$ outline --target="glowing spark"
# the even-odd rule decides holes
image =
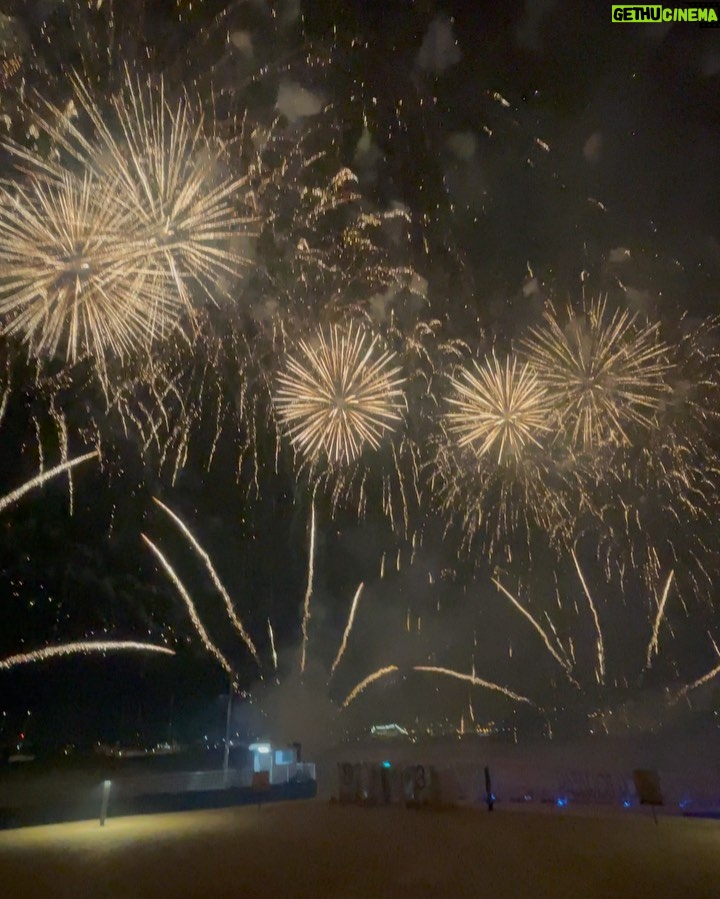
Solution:
[[[587,450],[611,440],[630,443],[625,427],[630,423],[648,428],[667,390],[665,376],[670,367],[666,360],[666,347],[658,338],[658,325],[640,326],[636,317],[621,311],[606,316],[606,300],[592,301],[580,314],[568,309],[568,325],[563,329],[553,308],[545,312],[545,325],[531,330],[531,337],[523,344],[529,362],[547,388],[561,428],[567,433],[571,442]]]
[[[683,687],[676,695],[674,701],[675,702],[687,695],[687,694],[708,682],[720,674],[720,664],[707,673],[690,684]]]
[[[253,642],[236,613],[231,599],[220,579],[207,552],[201,546],[184,522],[167,506],[155,497],[154,502],[172,519],[187,539],[202,560],[214,584],[224,601],[228,615],[233,625],[259,666],[260,664],[259,655]]]
[[[471,674],[465,674],[448,668],[433,666],[414,666],[413,670],[422,672],[433,673],[447,676],[464,681],[476,686],[499,692],[515,701],[535,705],[531,700],[510,690],[507,688],[492,682],[490,682]]]
[[[313,463],[325,458],[333,465],[355,461],[367,445],[377,451],[384,435],[393,431],[401,421],[405,403],[402,389],[404,382],[399,367],[394,366],[394,353],[377,351],[378,336],[369,339],[368,331],[358,325],[345,330],[336,325],[330,329],[329,341],[321,330],[313,344],[302,339],[299,343],[300,356],[287,356],[284,371],[278,375],[278,386],[274,399],[277,414],[293,445],[305,459]]]
[[[75,654],[105,653],[109,652],[128,651],[149,652],[170,655],[175,655],[174,650],[148,643],[132,641],[78,641],[49,647],[0,659],[0,669],[7,670],[23,664],[42,662],[52,658]]]
[[[660,601],[658,605],[658,610],[655,619],[651,639],[647,648],[645,670],[649,669],[654,655],[657,655],[659,648],[658,644],[659,638],[659,629],[663,617],[670,588],[674,575],[674,570],[671,570],[664,587]]]
[[[390,674],[399,670],[397,666],[392,665],[380,669],[369,675],[357,684],[349,693],[341,705],[341,709],[346,709],[355,699],[362,692],[372,683]]]
[[[22,485],[3,497],[0,497],[0,512],[15,503],[30,491],[43,485],[55,477],[64,473],[88,460],[99,456],[99,451],[93,451],[65,462],[53,468],[41,473],[27,481]]]
[[[235,673],[228,661],[215,644],[211,640],[200,619],[195,606],[187,590],[169,562],[158,548],[145,534],[140,534],[143,540],[156,557],[179,593],[187,608],[194,626],[203,644],[208,652],[211,653],[235,683]]]
[[[310,617],[310,602],[313,592],[314,570],[315,542],[315,531],[316,527],[315,518],[315,502],[313,497],[311,505],[311,513],[308,564],[307,586],[304,599],[302,625],[302,636],[301,673],[305,672],[308,640],[308,628]]]
[[[61,463],[67,463],[69,459],[68,449],[69,439],[67,424],[65,416],[62,412],[57,412],[53,403],[51,406],[51,413],[56,422],[59,432],[61,456]],[[74,513],[74,484],[72,474],[72,467],[67,471],[68,480],[69,502],[69,513],[72,517]],[[40,471],[43,466],[41,460]]]
[[[530,623],[540,636],[549,652],[552,656],[562,667],[571,683],[577,687],[580,687],[576,680],[572,677],[571,668],[567,660],[560,656],[556,650],[552,645],[546,632],[538,622],[500,582],[496,578],[492,578],[492,581],[495,585],[511,602],[515,607]]]
[[[494,355],[481,365],[474,361],[474,371],[464,369],[457,378],[450,378],[455,394],[447,402],[457,410],[445,414],[449,433],[456,435],[459,447],[472,446],[479,457],[490,452],[495,452],[499,463],[507,453],[518,457],[527,443],[539,444],[537,435],[547,430],[548,405],[546,398],[546,391],[528,365],[519,365],[516,359],[507,357],[504,368]]]
[[[278,664],[278,658],[275,645],[274,634],[273,628],[269,618],[268,619],[268,629],[270,641],[271,652],[273,661],[274,668],[277,672]]]
[[[354,621],[356,610],[364,585],[362,581],[355,592],[346,626],[339,649],[331,667],[330,677],[331,679],[346,649],[349,637]]]
[[[604,649],[603,637],[597,610],[579,564],[574,548],[572,549],[571,554],[593,617],[597,637],[596,641],[597,661],[597,668],[596,673],[599,683],[604,683],[605,672]]]
[[[6,413],[11,390],[11,382],[10,361],[8,357],[6,361],[6,368],[7,370],[5,382],[0,400],[0,423],[1,425]]]

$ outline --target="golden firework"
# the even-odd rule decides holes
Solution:
[[[447,429],[461,447],[472,446],[478,456],[496,452],[498,464],[510,455],[518,457],[527,444],[539,445],[538,437],[547,430],[548,407],[545,389],[527,364],[519,364],[516,358],[508,357],[503,365],[494,355],[480,364],[475,361],[473,369],[461,369],[457,376],[450,379],[455,394],[447,399],[454,411],[446,413]]]
[[[122,91],[108,103],[98,101],[78,77],[73,80],[75,99],[64,112],[46,103],[46,116],[37,123],[56,151],[48,158],[18,145],[5,145],[19,160],[15,188],[4,188],[0,196],[0,310],[6,332],[20,333],[36,352],[53,351],[66,342],[68,358],[73,360],[85,352],[102,362],[109,350],[118,355],[147,348],[154,340],[168,336],[183,313],[192,323],[201,305],[229,297],[233,281],[245,261],[236,244],[249,231],[249,201],[244,178],[234,175],[225,143],[204,134],[202,117],[186,96],[173,103],[166,97],[164,81],[137,82],[127,73]]]
[[[645,325],[627,311],[607,312],[605,298],[589,302],[579,313],[569,308],[565,328],[552,306],[544,314],[544,324],[531,330],[531,335],[523,344],[528,360],[540,377],[553,404],[560,432],[565,434],[573,446],[588,451],[607,443],[630,443],[628,429],[630,425],[648,428],[667,391],[666,378],[670,366],[667,360],[667,348],[658,336],[659,324]]]
[[[115,185],[87,174],[79,179],[65,172],[57,181],[34,176],[24,188],[0,188],[0,315],[4,320],[6,333],[22,334],[35,353],[55,353],[62,345],[69,360],[74,361],[86,351],[102,358],[109,351],[119,355],[152,338],[169,312],[166,296],[156,281],[148,278],[141,260],[140,243],[127,237],[134,231],[132,218],[119,202]]]
[[[354,462],[366,447],[378,450],[385,436],[396,430],[402,420],[405,403],[403,388],[404,380],[394,354],[379,347],[378,339],[361,326],[342,327],[335,324],[327,333],[320,330],[313,341],[300,340],[296,351],[288,355],[283,369],[278,376],[274,402],[278,416],[294,447],[311,465],[325,459],[333,466]]]

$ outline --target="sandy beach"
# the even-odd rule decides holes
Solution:
[[[638,897],[716,899],[720,880],[720,821],[664,816],[656,823],[645,811],[609,812],[591,810],[498,808],[491,813],[480,809],[456,809],[443,811],[346,807],[317,800],[253,807],[110,819],[103,829],[94,821],[22,829],[0,833],[0,893],[4,899],[129,899],[249,897],[273,896],[342,899],[393,897],[583,897],[587,899]]]

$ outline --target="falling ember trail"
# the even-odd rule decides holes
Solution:
[[[683,687],[676,695],[673,702],[676,702],[685,696],[690,692],[705,684],[720,674],[720,664],[695,681]]]
[[[275,644],[273,628],[269,618],[268,619],[268,630],[270,641],[271,652],[275,671],[277,671],[278,665],[278,658],[276,649]]]
[[[190,543],[203,562],[216,588],[223,598],[230,620],[251,653],[257,664],[261,664],[257,650],[253,642],[236,613],[231,599],[219,577],[208,554],[199,543],[184,522],[167,506],[155,497],[154,502],[172,519]]]
[[[94,451],[62,463],[55,467],[37,475],[3,497],[0,497],[0,512],[15,503],[30,491],[43,485],[55,477],[68,471],[74,467],[88,460],[99,456],[99,451]]]
[[[562,667],[571,683],[579,689],[579,685],[572,675],[571,671],[571,667],[567,661],[561,657],[551,644],[547,634],[538,622],[496,578],[492,578],[492,581],[495,585],[512,603],[517,609],[531,624],[541,637],[551,655]]]
[[[356,685],[347,696],[341,705],[341,709],[346,709],[354,700],[362,692],[372,683],[386,676],[399,670],[397,665],[391,665],[380,669],[369,675]]]
[[[7,374],[0,399],[0,423],[1,425],[7,410],[8,403],[11,392],[10,361],[9,357],[6,361]]]
[[[0,660],[0,669],[7,670],[23,664],[42,662],[52,658],[76,654],[103,653],[121,651],[130,651],[158,653],[168,655],[175,655],[174,650],[148,643],[132,641],[76,641],[11,656]]]
[[[674,570],[671,570],[666,582],[658,607],[651,638],[647,648],[645,670],[651,667],[653,656],[658,654],[659,648],[659,629],[664,613],[666,604],[674,574]]]
[[[308,574],[306,591],[304,600],[302,626],[302,636],[301,673],[305,672],[308,640],[308,628],[310,616],[310,602],[313,592],[314,570],[315,540],[315,531],[316,527],[315,518],[315,504],[314,497],[311,506],[310,540],[309,547]]]
[[[597,649],[597,677],[600,684],[604,684],[605,674],[604,647],[602,632],[596,608],[581,569],[574,549],[572,549],[571,554],[594,620],[597,637],[596,645]]]
[[[442,667],[432,666],[414,666],[412,670],[421,672],[432,673],[452,677],[469,683],[476,686],[492,690],[499,692],[515,701],[529,704],[535,706],[535,704],[528,698],[518,694],[498,684],[484,680],[474,675],[466,674],[453,670]]]
[[[169,562],[158,548],[145,534],[141,534],[142,539],[154,554],[177,589],[187,608],[194,626],[205,648],[212,654],[234,682],[235,678],[235,673],[228,661],[215,644],[211,640],[200,619],[195,606],[187,590]]]
[[[342,641],[331,667],[330,677],[331,679],[337,667],[343,656],[347,646],[348,639],[352,629],[357,608],[364,585],[361,581],[354,596],[345,630],[343,634]]]

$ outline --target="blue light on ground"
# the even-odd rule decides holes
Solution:
[[[562,808],[567,806],[568,804],[568,799],[563,797],[556,799],[556,802],[557,806]]]
[[[391,768],[391,762],[386,760],[382,762],[382,767],[385,768]]]

